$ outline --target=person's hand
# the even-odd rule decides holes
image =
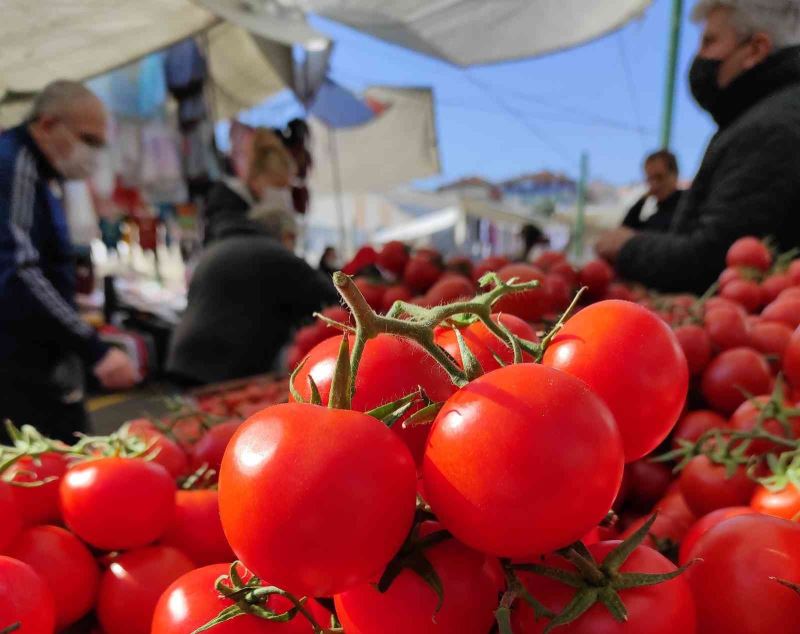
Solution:
[[[604,232],[598,239],[595,245],[595,250],[599,256],[611,262],[615,261],[620,251],[629,240],[636,235],[637,232],[627,227],[619,227],[619,228]]]
[[[129,356],[120,350],[112,347],[93,368],[93,372],[104,388],[112,390],[118,390],[130,388],[136,384],[140,379],[138,372]]]

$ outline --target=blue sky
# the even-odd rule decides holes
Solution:
[[[639,179],[642,156],[658,146],[671,0],[655,0],[642,18],[603,38],[571,50],[539,58],[465,70],[370,37],[333,22],[314,17],[312,24],[336,39],[331,77],[355,91],[375,84],[430,86],[434,89],[443,175],[418,183],[422,186],[431,186],[466,175],[480,174],[496,180],[543,168],[558,170],[577,176],[580,152],[589,151],[591,177],[622,185]],[[686,76],[698,40],[699,28],[688,21],[691,2],[687,2],[684,17],[673,145],[686,177],[693,176],[713,128],[710,118],[696,107],[688,91]]]

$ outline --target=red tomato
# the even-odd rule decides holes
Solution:
[[[560,313],[568,307],[572,299],[572,293],[569,285],[560,274],[549,274],[545,276],[543,284],[543,289],[548,298],[549,310],[554,313]]]
[[[721,306],[706,311],[704,322],[705,328],[712,343],[721,350],[725,350],[748,345],[749,339],[745,318],[742,313],[734,309]]]
[[[55,625],[55,611],[52,593],[42,578],[27,564],[9,557],[0,556],[0,629],[19,623],[21,626],[18,631],[22,634],[53,634]]]
[[[461,333],[467,345],[478,360],[485,373],[501,367],[493,355],[497,355],[507,364],[511,364],[513,360],[513,351],[493,334],[488,329],[482,322],[477,322],[462,330]],[[530,341],[537,341],[536,332],[528,323],[513,315],[501,314],[492,316],[493,321],[501,323],[514,334]],[[455,332],[451,329],[443,329],[435,338],[437,344],[443,348],[461,365],[462,359]],[[533,361],[531,355],[523,352],[525,361]]]
[[[496,582],[487,565],[486,556],[469,549],[454,539],[450,539],[425,550],[425,555],[440,578],[444,594],[444,601],[439,612],[435,611],[438,599],[436,593],[420,576],[408,569],[403,570],[385,593],[380,593],[373,584],[366,583],[335,597],[335,602],[343,627],[348,634],[353,631],[365,634],[486,634],[492,625],[498,602]]]
[[[798,282],[793,282],[795,285],[785,290],[780,293],[777,299],[795,299],[800,298],[800,287]],[[800,260],[793,263],[800,263]],[[800,267],[797,268],[800,269]]]
[[[383,305],[383,298],[386,287],[383,284],[375,282],[367,278],[359,277],[354,279],[354,283],[364,297],[366,301],[373,310],[380,311]]]
[[[717,509],[734,506],[742,506],[748,504],[756,487],[756,483],[746,475],[745,468],[741,467],[728,479],[725,466],[714,464],[707,456],[701,455],[692,459],[681,473],[679,480],[681,492],[689,508],[696,516],[701,517]]]
[[[205,465],[218,472],[220,467],[225,450],[228,444],[240,425],[241,421],[230,421],[216,425],[207,431],[194,446],[191,451],[191,460],[192,468],[195,470]]]
[[[689,525],[670,515],[663,513],[657,515],[656,519],[649,531],[648,536],[643,544],[662,552],[661,548],[680,544],[689,529]],[[648,521],[649,515],[639,519],[630,524],[622,534],[622,539],[628,539]]]
[[[23,527],[22,515],[13,493],[12,486],[0,480],[0,518],[3,518],[0,522],[0,552],[4,552],[6,547],[18,536]]]
[[[697,375],[701,373],[711,360],[712,354],[711,345],[711,341],[706,331],[701,326],[691,324],[679,327],[674,331],[677,339],[686,357],[689,370],[692,375]]]
[[[221,522],[231,547],[244,564],[257,575],[297,595],[330,596],[370,580],[385,566],[404,541],[413,519],[416,495],[416,471],[413,459],[400,439],[376,419],[354,411],[337,410],[311,405],[294,403],[272,406],[247,420],[233,438],[224,457],[219,480]],[[332,521],[343,508],[359,509],[344,522]]]
[[[352,408],[357,411],[368,411],[406,396],[421,387],[433,401],[444,401],[456,390],[446,373],[424,350],[409,341],[388,335],[381,335],[367,342],[356,379],[356,389],[352,402]],[[313,378],[319,390],[323,404],[327,404],[341,337],[337,337],[321,344],[311,351],[307,362],[295,378],[295,386],[305,400],[310,400],[311,394],[308,379],[309,375]],[[407,444],[418,465],[421,461],[429,430],[428,426],[404,428],[402,419],[393,424],[392,430]]]
[[[614,277],[614,269],[602,259],[597,259],[586,263],[580,271],[579,276],[579,285],[588,287],[587,293],[593,297],[601,297],[605,292]]]
[[[428,501],[444,526],[469,547],[497,556],[524,557],[562,547],[582,537],[606,515],[621,485],[623,462],[621,439],[608,408],[581,382],[564,373],[540,365],[522,364],[498,369],[471,382],[446,401],[431,429],[422,470]]]
[[[60,496],[63,515],[68,528],[80,538],[99,549],[108,550],[122,550],[145,545],[158,539],[168,527],[174,514],[176,484],[163,466],[140,459],[130,459],[111,457],[82,462],[70,468],[62,479],[60,487]]]
[[[698,631],[707,634],[764,634],[768,632],[785,632],[788,624],[800,622],[800,599],[794,591],[779,584],[772,577],[783,579],[796,584],[800,583],[800,526],[788,521],[759,514],[748,514],[726,520],[705,534],[688,554],[690,559],[698,558],[704,560],[688,569],[686,576],[694,596],[698,620]]]
[[[473,268],[473,264],[469,257],[461,255],[453,255],[447,259],[446,268],[448,271],[452,271],[468,278],[472,280]]]
[[[730,414],[747,399],[742,390],[752,394],[763,394],[771,391],[772,378],[769,366],[763,356],[750,348],[735,348],[724,352],[714,359],[703,373],[701,387],[702,393],[708,403],[716,410],[724,414]]]
[[[779,298],[766,306],[760,315],[764,321],[774,321],[784,323],[793,329],[800,326],[800,297],[792,297],[788,298]]]
[[[794,259],[789,265],[787,272],[789,275],[793,285],[800,285],[800,259]]]
[[[505,267],[498,272],[500,279],[507,282],[515,277],[517,283],[540,281],[540,286],[534,289],[505,296],[493,306],[497,313],[509,313],[530,322],[534,322],[539,320],[550,311],[549,298],[541,285],[544,280],[544,274],[538,268],[525,264],[512,264]]]
[[[628,612],[628,619],[624,622],[617,622],[607,608],[600,603],[594,605],[572,623],[556,628],[565,634],[625,634],[632,632],[639,634],[693,634],[701,630],[696,629],[694,602],[687,582],[682,575],[665,583],[641,588],[633,588],[620,591],[619,595]],[[524,572],[518,574],[529,593],[555,613],[562,611],[576,594],[574,589],[556,580]],[[675,565],[651,548],[641,546],[636,548],[619,570],[624,573],[666,574],[675,571]],[[533,610],[526,602],[519,600],[512,618],[514,634],[542,634],[550,621],[545,618],[536,621]],[[588,547],[595,560],[602,561],[620,542],[610,541],[597,543]],[[559,555],[549,555],[544,560],[544,565],[575,572],[574,566]]]
[[[36,458],[25,457],[18,461],[8,470],[7,474],[13,482],[41,482],[53,477],[54,479],[40,486],[32,487],[13,487],[12,489],[25,524],[32,525],[61,522],[61,515],[59,504],[59,483],[66,470],[66,463],[63,455],[52,453],[46,453]]]
[[[547,250],[541,253],[533,260],[532,264],[543,271],[549,272],[553,266],[563,263],[567,261],[565,256],[561,251]]]
[[[706,314],[719,308],[725,308],[732,309],[739,313],[744,318],[748,315],[741,305],[728,299],[719,296],[715,296],[707,300],[705,304],[705,312]]]
[[[497,272],[511,263],[508,258],[501,256],[490,256],[478,263],[473,270],[473,280],[477,283],[483,275],[489,272]]]
[[[743,306],[749,313],[756,313],[763,304],[763,296],[761,288],[757,282],[749,280],[734,280],[724,286],[720,292],[721,296],[736,302]]]
[[[438,280],[428,291],[425,296],[426,303],[431,306],[435,306],[470,299],[475,295],[475,287],[471,281],[465,277],[458,274],[448,273]]]
[[[727,520],[740,515],[752,514],[756,512],[749,506],[720,508],[706,515],[695,522],[683,538],[680,548],[679,555],[679,565],[686,565],[691,561],[690,554],[697,542],[709,531],[719,524]]]
[[[781,361],[792,336],[792,330],[786,324],[778,322],[759,322],[750,327],[750,346],[763,354],[777,357],[769,362],[775,371],[781,367]]]
[[[770,397],[763,395],[747,401],[739,406],[730,419],[730,426],[736,430],[745,431],[753,429],[758,421],[760,412],[758,405],[764,405],[770,401]],[[800,417],[792,417],[787,420],[790,426],[791,432],[787,434],[783,426],[778,420],[770,419],[763,421],[763,426],[765,430],[776,436],[792,439],[800,437]],[[759,439],[752,441],[748,448],[747,453],[751,455],[771,453],[779,454],[787,450],[784,446],[764,440]]]
[[[403,277],[404,284],[413,292],[418,293],[424,293],[438,280],[442,273],[442,269],[437,264],[426,257],[416,255],[411,258],[407,264]]]
[[[632,507],[643,512],[649,511],[666,493],[672,479],[671,469],[666,464],[652,463],[645,459],[629,463],[625,468],[625,477],[628,482],[627,500]]]
[[[337,331],[327,327],[321,322],[317,322],[299,329],[296,334],[294,340],[294,344],[304,353],[312,348],[319,343],[337,334]]]
[[[710,410],[696,410],[687,413],[680,420],[676,426],[673,436],[673,446],[678,448],[680,440],[686,440],[692,442],[697,441],[703,434],[711,429],[725,429],[728,425],[728,421],[717,413]]]
[[[26,563],[45,581],[55,600],[55,616],[57,629],[61,630],[83,618],[93,607],[97,591],[100,575],[98,567],[91,553],[79,539],[64,529],[52,526],[39,526],[28,529],[21,534],[8,551],[10,556]]]
[[[176,506],[174,518],[167,532],[162,537],[159,543],[180,549],[193,560],[197,566],[201,566],[232,561],[235,557],[224,535],[219,515],[218,494],[216,490],[178,490],[176,497]]]
[[[623,283],[613,283],[609,285],[604,297],[604,299],[610,300],[613,299],[624,301],[635,301],[634,293]]]
[[[139,438],[150,446],[153,457],[152,461],[165,467],[174,479],[184,475],[188,472],[188,459],[185,452],[178,444],[147,424],[153,425],[149,421],[143,422],[135,421],[128,427],[130,436]]]
[[[106,634],[150,634],[155,609],[161,595],[174,581],[194,568],[192,562],[181,552],[173,548],[160,546],[152,546],[129,551],[115,558],[101,578],[96,609],[99,622]]]
[[[408,302],[414,297],[407,287],[400,285],[394,285],[387,288],[384,294],[382,308],[383,312],[388,312],[396,301]]]
[[[154,613],[151,634],[189,634],[215,618],[223,610],[231,606],[234,602],[221,596],[215,589],[216,579],[229,573],[229,564],[216,564],[194,570],[181,576],[166,590],[159,600]],[[254,616],[245,615],[216,626],[212,629],[219,634],[308,634],[312,631],[309,621],[300,614],[286,623],[267,621]],[[311,598],[305,605],[321,626],[326,627],[331,615]],[[266,603],[266,607],[278,613],[288,611],[293,605],[288,599],[272,594]],[[240,568],[240,574],[245,580],[248,576],[245,570]]]
[[[783,374],[793,387],[800,388],[800,326],[794,332],[788,344],[784,354],[782,365]]]
[[[556,264],[551,267],[548,272],[553,275],[558,275],[562,277],[571,289],[576,285],[578,278],[578,273],[569,262],[564,261]]]
[[[758,238],[752,237],[744,237],[735,241],[728,250],[726,257],[726,264],[730,267],[743,267],[754,268],[762,271],[766,271],[772,266],[772,256],[769,250]]]
[[[391,273],[396,277],[401,277],[409,259],[408,247],[400,241],[390,241],[384,245],[378,254],[377,259],[377,265]]]
[[[666,324],[650,311],[633,303],[609,300],[587,307],[568,320],[545,353],[544,364],[569,373],[581,379],[605,401],[612,413],[622,435],[627,463],[636,460],[654,450],[668,434],[681,414],[688,389],[688,371],[686,359],[675,336]]]
[[[788,484],[783,490],[774,492],[762,486],[758,487],[751,501],[751,507],[757,512],[772,516],[795,521],[800,513],[800,492],[793,484]]]
[[[696,518],[688,506],[678,486],[674,491],[667,494],[659,503],[654,506],[653,510],[676,519],[680,523],[688,527],[692,525],[696,520]]]
[[[765,278],[761,284],[761,289],[764,301],[767,303],[775,300],[781,293],[792,285],[791,276],[787,273],[775,273]]]
[[[735,281],[739,281],[744,279],[741,272],[738,268],[726,268],[720,275],[718,280],[721,287],[724,288],[728,284]]]

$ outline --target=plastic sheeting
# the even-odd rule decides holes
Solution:
[[[300,0],[280,0],[283,5],[291,3],[393,43],[463,66],[491,63],[539,55],[577,45],[614,30],[640,15],[653,0]]]

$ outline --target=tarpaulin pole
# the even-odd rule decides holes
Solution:
[[[581,155],[580,170],[580,175],[578,185],[578,193],[575,225],[572,243],[574,255],[580,262],[583,256],[584,248],[585,212],[589,171],[589,157],[588,153],[584,151]]]
[[[349,258],[349,246],[347,236],[347,231],[343,201],[343,197],[339,159],[334,130],[331,126],[326,126],[328,133],[329,151],[331,162],[332,176],[339,229],[339,253]]]
[[[670,146],[671,141],[676,93],[676,80],[682,24],[683,0],[672,0],[672,9],[665,88],[661,137],[661,147],[667,150]]]

